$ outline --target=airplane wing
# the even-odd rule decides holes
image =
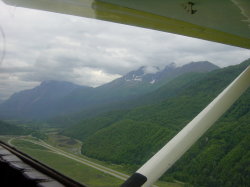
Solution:
[[[202,39],[250,49],[250,0],[223,0],[217,1],[207,0],[201,1],[195,0],[191,1],[177,0],[154,0],[156,1],[147,0],[80,0],[2,0],[7,4],[17,6],[43,10],[60,13],[92,18],[120,23],[158,30]]]

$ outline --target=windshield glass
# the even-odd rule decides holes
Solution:
[[[0,128],[7,126],[0,131],[0,138],[4,141],[72,178],[90,186],[119,186],[130,174],[134,172],[158,150],[215,97],[242,71],[249,65],[250,50],[179,35],[121,24],[75,16],[18,7],[10,6],[0,2]],[[241,102],[245,102],[242,110],[230,111],[232,117],[223,118],[221,129],[215,129],[215,133],[206,135],[186,157],[157,183],[158,186],[185,186],[185,183],[194,185],[199,184],[206,172],[218,172],[221,166],[225,171],[224,162],[231,157],[226,154],[240,144],[233,143],[229,145],[224,144],[228,139],[221,134],[233,125],[239,119],[249,125],[249,89]],[[207,163],[221,164],[215,170],[202,161],[209,155],[216,160]],[[223,175],[217,176],[213,175],[206,184],[212,181],[225,181],[229,179]],[[196,180],[188,171],[191,166],[187,164],[187,160],[191,160]],[[243,137],[236,140],[237,142],[247,142]],[[223,149],[220,155],[212,152]],[[243,127],[240,132],[247,136]],[[224,124],[231,120],[230,127]],[[233,176],[237,171],[230,171]],[[193,154],[198,155],[192,160]],[[196,176],[202,171],[202,176]],[[247,180],[242,173],[243,180]],[[210,141],[210,138],[217,142]]]

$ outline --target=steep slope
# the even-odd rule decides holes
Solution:
[[[104,89],[112,92],[106,95],[110,97],[115,97],[114,92],[120,97],[126,95],[137,95],[141,93],[146,93],[155,90],[166,83],[175,78],[186,73],[193,72],[208,72],[219,68],[219,67],[209,62],[205,61],[200,62],[192,62],[188,64],[178,67],[174,64],[167,65],[162,71],[157,67],[146,67],[144,66],[135,71],[130,72],[124,76],[104,85],[97,88],[97,90],[102,92]]]
[[[238,75],[250,64],[250,59],[241,64],[217,70],[207,74],[199,80],[189,85],[183,90],[175,96],[170,97],[160,103],[146,106],[142,106],[120,114],[116,119],[113,115],[107,124],[95,131],[81,137],[84,141],[82,151],[85,155],[99,159],[116,163],[128,164],[135,166],[144,162],[150,157],[172,137],[215,97]],[[167,179],[172,178],[188,182],[200,186],[249,186],[247,173],[248,169],[246,163],[249,163],[249,149],[246,145],[249,130],[250,91],[248,90],[231,108],[224,116],[183,158],[172,170],[166,177]],[[231,166],[226,166],[228,163],[232,164],[232,169],[226,169]],[[157,91],[161,96],[164,92],[163,90]],[[239,182],[235,185],[234,179]],[[94,125],[98,125],[99,122],[95,122]],[[77,138],[81,138],[79,133]],[[231,135],[235,137],[230,139]],[[231,176],[237,175],[236,178]]]
[[[94,108],[91,110],[83,111],[77,114],[71,116],[67,116],[64,118],[54,119],[49,122],[54,124],[58,123],[61,125],[66,122],[67,124],[71,123],[75,123],[75,125],[63,130],[63,133],[68,136],[72,136],[75,138],[83,140],[88,136],[92,134],[98,130],[115,122],[119,120],[130,111],[128,110],[137,107],[150,104],[155,104],[165,100],[165,99],[170,98],[176,96],[186,89],[189,85],[202,79],[206,74],[200,73],[189,73],[180,76],[169,82],[155,91],[151,93],[138,97],[133,98],[128,100],[116,103],[112,105],[105,105],[101,107]]]
[[[233,68],[234,73],[229,72],[231,68],[227,68],[228,76],[226,80],[221,75],[220,70],[218,70],[209,74],[199,73],[189,73],[178,77],[151,93],[122,102],[109,106],[108,109],[102,108],[100,109],[104,111],[109,110],[108,114],[97,115],[97,118],[92,118],[83,120],[74,126],[64,130],[64,134],[83,140],[86,138],[84,131],[89,128],[93,129],[93,132],[103,128],[102,121],[97,119],[107,118],[114,122],[121,120],[124,118],[139,121],[148,120],[153,123],[158,122],[154,119],[159,119],[161,125],[165,125],[165,121],[170,121],[176,127],[176,121],[187,121],[187,119],[191,119],[195,114],[192,114],[194,106],[198,105],[196,111],[198,112],[207,103],[221,91],[234,77],[230,78],[231,74],[235,77],[241,70],[234,72],[237,67]],[[192,99],[193,95],[197,95],[196,91],[192,89],[201,89],[199,97],[202,99],[197,100],[194,98]],[[119,110],[119,117],[116,117],[112,111],[113,110]],[[79,115],[84,116],[86,112],[90,116],[92,115],[85,111],[83,113],[79,113]],[[217,84],[213,84],[216,79]],[[94,110],[98,113],[98,108]],[[129,111],[133,106],[135,108]],[[171,105],[175,107],[170,108]],[[175,117],[179,114],[178,118]],[[188,112],[185,112],[186,108]],[[183,119],[185,114],[185,120]]]
[[[164,176],[167,178],[170,177],[191,183],[197,186],[211,186],[218,187],[222,186],[231,187],[237,186],[241,187],[250,185],[249,174],[250,152],[250,148],[249,144],[250,138],[250,89],[249,89],[226,114],[221,120],[216,123],[214,127],[201,138],[175,165],[168,173],[168,176]]]
[[[130,72],[124,76],[104,85],[103,85],[92,90],[91,94],[82,93],[78,91],[69,95],[62,101],[58,110],[63,109],[67,109],[63,116],[56,116],[48,121],[51,125],[56,126],[60,123],[63,127],[78,123],[82,119],[96,116],[109,111],[116,110],[122,110],[131,108],[143,104],[155,102],[174,94],[179,90],[183,89],[188,83],[192,82],[199,77],[205,72],[209,72],[219,67],[207,61],[203,62],[193,62],[177,68],[174,64],[167,65],[162,71],[157,67],[146,67],[144,66],[135,71]],[[159,93],[149,94],[179,76],[181,76],[178,81],[172,83],[165,87],[165,89],[169,90],[168,94],[163,94]],[[148,95],[148,97],[144,97],[144,95]],[[69,114],[70,108],[71,110],[71,114]]]
[[[151,92],[155,90],[173,79],[178,76],[190,72],[206,72],[214,70],[219,68],[219,67],[209,62],[193,62],[180,67],[177,67],[172,64],[166,66],[165,69],[161,70],[157,67],[146,67],[144,66],[134,71],[132,71],[122,77],[115,80],[111,82],[98,87],[94,89],[91,93],[87,95],[78,91],[77,92],[73,92],[64,99],[60,108],[71,108],[75,111],[80,110],[98,110],[98,108],[105,108],[105,105],[118,105],[115,103],[119,102],[126,101]]]

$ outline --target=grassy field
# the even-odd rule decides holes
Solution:
[[[53,146],[68,152],[80,155],[81,153],[81,149],[82,143],[80,141],[76,140],[75,139],[60,135],[56,133],[49,133],[47,134],[48,138],[46,141],[48,144],[53,145]]]
[[[72,153],[74,153],[81,157],[104,166],[110,168],[128,175],[130,175],[133,173],[128,172],[126,166],[122,165],[112,164],[101,161],[87,157],[83,155],[79,154],[80,148],[81,150],[81,145],[82,145],[80,141],[72,139],[68,137],[60,135],[56,133],[49,133],[46,142],[56,147],[69,152]],[[183,187],[183,184],[177,183],[173,183],[162,181],[158,181],[156,184],[157,186],[162,187]]]
[[[6,135],[0,135],[0,140],[6,143],[8,143],[8,142],[11,138],[18,137],[16,136],[8,135],[10,136]]]
[[[14,145],[20,150],[28,154],[34,158],[68,176],[88,186],[97,187],[115,187],[120,185],[123,181],[115,178],[109,175],[91,168],[91,167],[86,166],[76,161],[72,160],[60,155],[56,154],[41,146],[32,143],[17,139],[13,139],[12,144]]]
[[[12,144],[20,150],[28,154],[32,157],[53,168],[67,176],[79,182],[91,187],[117,187],[121,185],[123,181],[112,176],[75,161],[53,152],[42,146],[28,142],[24,140],[16,138],[11,141]],[[63,148],[69,152],[70,152],[71,148],[75,146],[80,146],[77,144],[72,144],[73,141],[69,142],[67,137],[55,136],[54,135],[48,139],[49,143],[53,142],[53,145],[59,148]],[[178,183],[169,183],[167,182],[159,181],[155,184],[160,187],[183,187],[183,185]],[[122,172],[122,167],[119,168],[119,166],[98,161],[88,158],[90,160],[108,167],[114,169],[118,169]],[[27,137],[27,139],[33,140],[35,139],[31,137]],[[67,142],[70,144],[68,145],[63,145],[63,143]],[[81,157],[87,158],[81,155]],[[6,137],[7,141],[9,138]]]
[[[0,138],[0,140],[6,143],[9,141],[7,140],[9,140],[14,136],[1,135]]]

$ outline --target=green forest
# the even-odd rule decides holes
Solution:
[[[250,64],[250,59],[238,65],[224,68],[207,73],[196,73],[184,75],[173,80],[152,93],[141,97],[131,102],[131,108],[124,109],[120,103],[114,111],[102,114],[92,118],[86,118],[74,126],[62,131],[63,134],[69,136],[79,139],[83,141],[82,154],[108,162],[126,165],[133,172],[149,158],[153,155],[179,131],[225,88],[236,77]],[[250,185],[250,143],[250,89],[248,89],[232,107],[216,123],[161,179],[169,181],[178,180],[198,187],[214,187],[218,186],[235,187],[244,187]],[[193,81],[187,81],[188,77]]]
[[[29,129],[22,127],[17,126],[0,120],[0,135],[26,135],[30,133],[32,132]]]

